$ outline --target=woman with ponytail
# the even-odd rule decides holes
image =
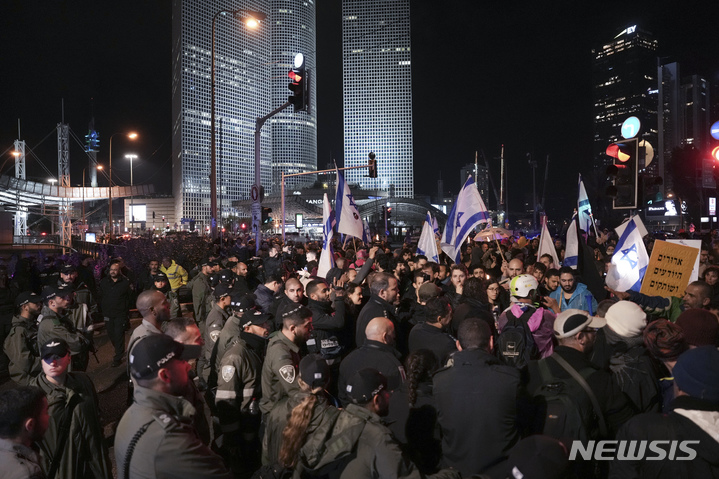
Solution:
[[[325,436],[330,432],[339,412],[331,403],[331,399],[325,390],[330,378],[330,370],[325,360],[318,355],[305,356],[300,362],[298,383],[301,390],[288,400],[285,407],[275,407],[268,417],[264,440],[265,444],[263,461],[264,465],[278,463],[283,467],[292,469],[296,467],[300,458],[300,452],[303,448],[312,447],[312,442],[308,440],[309,435],[317,434],[322,443]]]
[[[441,454],[441,443],[434,436],[437,415],[432,394],[432,376],[439,366],[437,358],[429,349],[418,349],[410,354],[405,361],[406,380],[399,389],[394,391],[390,399],[389,414],[385,420],[397,441],[401,443],[407,455],[417,466],[420,471],[425,474],[430,474],[436,471]]]

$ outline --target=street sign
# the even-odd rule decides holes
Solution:
[[[260,193],[259,188],[257,185],[252,185],[251,190],[251,198],[253,202],[257,202],[258,201],[260,197]]]
[[[628,139],[635,137],[638,133],[641,125],[640,120],[636,117],[633,116],[628,118],[622,123],[621,132],[623,138]]]
[[[719,140],[719,121],[718,121],[713,124],[712,125],[710,129],[711,136],[715,139]]]
[[[261,220],[261,205],[257,202],[253,202],[251,211],[252,215],[252,231],[255,232],[259,231]]]

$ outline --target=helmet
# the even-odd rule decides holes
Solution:
[[[534,276],[527,274],[523,274],[515,277],[511,280],[510,287],[510,295],[521,298],[528,298],[531,292],[538,288],[538,282]]]

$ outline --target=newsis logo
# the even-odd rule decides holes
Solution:
[[[698,440],[673,441],[667,440],[639,441],[615,440],[589,441],[585,444],[575,439],[572,443],[569,459],[576,461],[578,457],[587,461],[591,460],[602,461],[619,460],[628,461],[647,460],[651,461],[672,460],[685,461],[694,460],[697,456],[696,451],[692,448],[691,444],[699,444]]]

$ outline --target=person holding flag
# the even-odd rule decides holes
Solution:
[[[596,237],[599,237],[596,227],[593,220],[591,206],[583,183],[581,174],[579,174],[578,187],[579,192],[578,195],[578,206],[577,210],[579,225],[588,235],[593,225]]]
[[[336,166],[337,181],[337,185],[335,201],[335,209],[337,232],[355,237],[359,239],[364,239],[365,233],[363,222],[359,214],[358,209],[348,185],[337,167]]]
[[[334,254],[331,244],[333,233],[333,229],[336,223],[335,219],[335,215],[331,208],[329,200],[326,193],[324,194],[323,209],[323,244],[317,272],[317,276],[321,278],[325,278],[327,274],[335,265]]]
[[[489,220],[489,213],[476,187],[473,177],[469,175],[452,208],[448,217],[442,237],[441,244],[442,250],[457,264],[461,264],[462,245],[472,230],[478,225]]]
[[[417,255],[425,255],[431,262],[439,263],[439,258],[435,236],[432,224],[432,218],[430,213],[428,210],[425,222],[423,224],[421,235],[418,241],[417,248]]]

